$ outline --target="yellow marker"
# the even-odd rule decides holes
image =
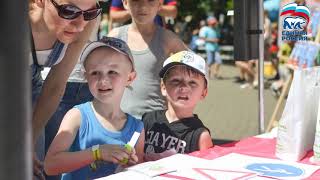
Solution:
[[[137,142],[139,138],[140,134],[139,132],[134,132],[134,133],[129,142],[123,146],[127,149],[125,150],[127,150],[131,153],[133,149],[132,149],[135,145]],[[120,161],[122,164],[127,164],[128,162],[128,158],[125,158]]]
[[[129,144],[125,144],[124,146],[131,154],[132,148]]]
[[[127,150],[131,153],[132,149],[132,148],[129,144],[125,144],[124,146],[126,149]],[[122,164],[127,164],[128,162],[128,158],[125,158],[120,161]]]

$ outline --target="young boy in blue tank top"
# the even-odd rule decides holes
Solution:
[[[129,160],[128,165],[136,164],[143,161],[144,132],[142,122],[136,119],[132,116],[123,112],[120,108],[120,102],[125,88],[129,86],[135,78],[136,74],[132,56],[126,43],[119,39],[105,37],[102,39],[91,43],[86,47],[81,56],[85,71],[85,76],[88,82],[90,91],[94,97],[93,101],[78,105],[68,111],[63,119],[57,134],[48,150],[45,160],[44,166],[47,174],[52,175],[63,174],[61,179],[93,179],[109,175],[114,173],[118,165],[127,165],[124,160]],[[127,148],[126,144],[130,141],[135,132],[141,133],[134,148]]]
[[[207,66],[205,60],[195,53],[187,51],[181,51],[168,58],[164,63],[159,75],[162,78],[161,83],[161,91],[163,96],[166,97],[168,109],[150,112],[143,115],[142,119],[144,123],[145,131],[145,160],[157,160],[173,153],[190,153],[194,151],[207,149],[213,146],[209,130],[201,121],[196,114],[193,113],[197,104],[206,97],[208,90],[208,83]]]

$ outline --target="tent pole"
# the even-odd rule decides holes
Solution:
[[[0,180],[32,180],[32,146],[31,137],[32,133],[31,126],[31,80],[30,76],[31,74],[28,67],[30,50],[28,15],[28,1],[24,0],[11,0],[7,1],[1,1],[0,16],[2,19],[2,25],[0,29],[0,37],[1,41],[0,46],[0,100],[0,161]]]
[[[259,51],[258,70],[258,78],[259,96],[258,94],[259,102],[259,134],[263,133],[265,131],[265,127],[264,109],[264,37],[263,33],[259,35]],[[258,0],[259,12],[258,10],[259,22],[258,20],[259,26],[258,24],[259,29],[263,30],[264,28],[264,23],[263,10],[264,12],[263,5],[263,0]]]

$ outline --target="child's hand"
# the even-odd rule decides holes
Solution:
[[[115,164],[119,164],[123,165],[127,163],[124,163],[124,159],[129,159],[129,163],[133,163],[137,162],[137,158],[138,159],[133,148],[130,150],[121,145],[114,145],[104,144],[106,145],[101,145],[100,148],[101,152],[102,160],[115,163]]]
[[[148,162],[149,161],[154,161],[158,160],[162,158],[160,154],[161,153],[147,153],[149,154],[145,154],[144,159],[144,161]]]
[[[167,150],[161,153],[151,153],[145,154],[144,159],[146,161],[155,161],[163,158],[168,157],[172,155],[177,154],[176,150],[174,149],[171,149]]]
[[[130,158],[129,157],[128,162],[123,165],[123,166],[128,167],[126,166],[131,166],[137,164],[138,160],[138,155],[137,157],[136,152],[134,148],[131,148],[130,151],[131,151]]]

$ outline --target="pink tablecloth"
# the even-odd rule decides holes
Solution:
[[[201,158],[210,159],[214,159],[227,154],[232,153],[238,153],[252,156],[269,158],[278,159],[275,155],[275,146],[276,142],[275,138],[272,139],[262,138],[251,137],[240,141],[228,144],[221,146],[215,146],[205,151],[199,151],[191,153],[192,156],[201,157]],[[310,164],[309,159],[313,154],[312,150],[300,161],[300,163]],[[307,179],[312,180],[320,180],[320,170],[318,170],[309,178]]]

